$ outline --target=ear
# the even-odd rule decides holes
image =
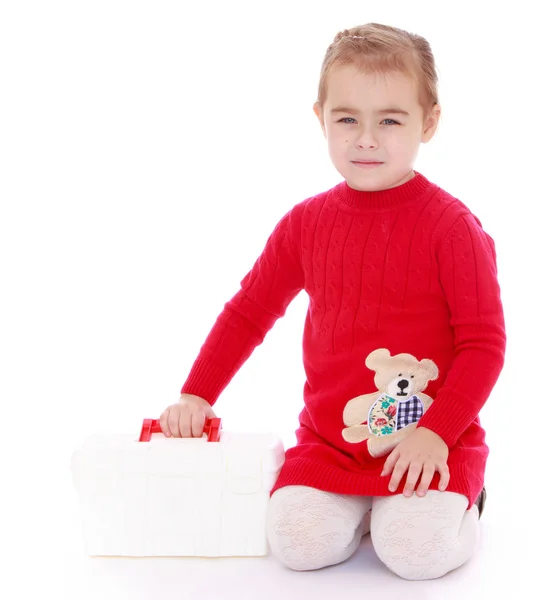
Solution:
[[[429,114],[425,117],[421,141],[424,143],[428,142],[432,139],[436,132],[441,114],[441,107],[437,104],[432,107],[432,108]]]
[[[324,118],[322,109],[318,102],[315,102],[313,106],[313,110],[315,114],[319,120],[324,136],[326,137],[326,131],[324,123]]]
[[[367,367],[371,370],[376,372],[380,369],[387,363],[391,356],[389,350],[383,348],[375,350],[368,355],[365,362]]]
[[[436,365],[432,360],[428,359],[422,359],[419,364],[423,370],[426,374],[428,381],[437,379],[439,374],[438,369]]]

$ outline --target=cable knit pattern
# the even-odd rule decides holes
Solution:
[[[253,267],[242,280],[239,291],[227,302],[203,346],[181,392],[202,396],[212,404],[298,293],[304,291],[310,299],[303,333],[303,358],[306,378],[296,446],[287,450],[286,460],[274,489],[289,485],[304,485],[336,493],[372,496],[388,495],[388,478],[380,476],[385,457],[372,458],[365,443],[349,444],[342,437],[344,405],[352,398],[376,391],[372,373],[364,363],[369,353],[378,348],[387,348],[391,354],[408,353],[420,360],[427,357],[436,363],[440,374],[424,391],[435,400],[417,424],[434,430],[449,445],[450,491],[466,495],[470,507],[482,489],[488,449],[478,413],[488,399],[503,366],[506,339],[493,240],[463,203],[417,173],[412,179],[398,187],[376,192],[363,192],[352,189],[345,182],[295,205],[278,223]],[[430,486],[437,490],[438,475]]]

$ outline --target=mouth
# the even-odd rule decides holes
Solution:
[[[375,161],[351,161],[353,162],[351,163],[360,168],[373,168],[378,167],[384,164],[383,162]]]

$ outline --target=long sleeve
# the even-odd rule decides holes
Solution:
[[[292,210],[281,219],[268,239],[262,252],[251,269],[242,280],[239,291],[226,303],[204,343],[180,392],[195,394],[214,404],[220,394],[258,345],[262,343],[267,333],[273,326],[277,319],[283,316],[288,306],[304,285],[301,263],[295,243],[300,238],[297,234],[297,219]]]
[[[433,430],[451,447],[477,416],[490,394],[503,367],[506,342],[504,318],[497,275],[496,255],[493,241],[483,230],[478,219],[471,214],[465,214],[459,217],[443,241],[437,254],[440,281],[447,299],[450,316],[450,322],[454,332],[454,358],[446,379],[436,396],[432,405],[417,424]]]

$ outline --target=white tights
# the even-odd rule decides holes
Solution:
[[[369,529],[374,548],[380,560],[391,570],[402,578],[414,580],[438,578],[464,564],[472,554],[478,539],[478,509],[476,505],[466,512],[468,501],[465,496],[450,492],[428,491],[426,496],[406,498],[402,495],[383,497],[346,496],[327,492],[304,486],[289,486],[277,490],[270,500],[267,522],[267,534],[272,553],[289,568],[300,571],[318,569],[345,561],[356,551],[362,537]]]

